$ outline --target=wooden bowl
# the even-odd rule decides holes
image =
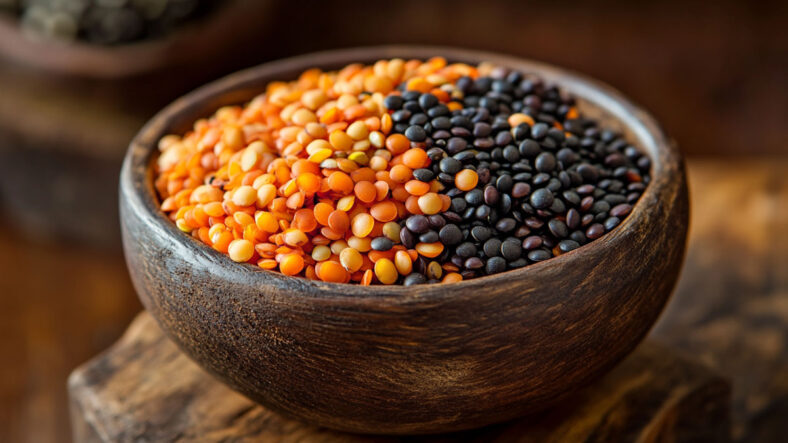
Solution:
[[[245,38],[259,37],[261,33],[254,30],[265,25],[272,5],[267,1],[244,2],[235,0],[226,2],[204,16],[183,24],[166,35],[118,45],[100,45],[82,41],[66,42],[31,38],[19,27],[18,18],[0,14],[0,59],[5,59],[23,65],[37,68],[50,73],[94,79],[117,79],[136,76],[183,65],[198,67],[201,61],[222,58]]]
[[[141,300],[171,338],[195,361],[233,388],[269,408],[315,424],[346,431],[382,434],[407,434],[449,432],[483,426],[540,410],[606,372],[640,342],[657,318],[674,286],[683,260],[688,220],[688,200],[683,160],[653,118],[606,85],[546,64],[489,53],[430,47],[373,47],[313,54],[261,65],[214,82],[174,102],[151,120],[132,142],[121,175],[121,214],[125,251],[131,275]],[[385,57],[427,58],[435,55],[472,63],[486,61],[539,75],[576,96],[582,112],[603,119],[647,152],[652,160],[652,181],[629,216],[609,234],[572,252],[517,270],[453,284],[367,287],[309,281],[238,263],[181,233],[159,210],[153,187],[151,164],[160,136],[185,131],[195,119],[206,116],[222,105],[244,102],[260,92],[271,80],[292,79],[309,67],[336,68],[352,62],[368,62]]]

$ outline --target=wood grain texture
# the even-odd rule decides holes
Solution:
[[[733,381],[733,432],[736,440],[755,441],[781,441],[788,433],[788,298],[788,158],[745,159],[735,162],[695,160],[690,166],[690,184],[693,213],[687,261],[674,297],[653,333],[659,339],[695,356]]]
[[[195,360],[232,387],[273,410],[331,428],[355,432],[400,434],[457,431],[503,421],[546,407],[607,371],[637,345],[655,321],[671,292],[683,259],[688,214],[687,193],[682,159],[651,117],[607,86],[548,65],[491,54],[441,48],[385,47],[322,53],[263,65],[208,85],[173,103],[148,123],[132,143],[121,176],[121,213],[125,251],[131,275],[142,302],[172,339]],[[222,104],[243,102],[261,91],[268,81],[292,78],[307,67],[335,68],[349,63],[396,56],[427,58],[438,54],[466,62],[488,61],[543,76],[577,97],[581,111],[622,132],[652,156],[652,182],[627,219],[610,234],[575,251],[523,269],[449,285],[368,288],[308,281],[233,263],[228,258],[180,233],[160,212],[151,186],[150,159],[160,136],[181,131]]]
[[[140,308],[123,261],[119,255],[80,246],[31,242],[19,237],[10,227],[0,223],[0,356],[0,442],[27,443],[69,443],[70,430],[67,409],[66,378],[73,368],[105,349],[118,339]]]
[[[184,355],[162,332],[149,314],[143,312],[131,325],[122,339],[105,353],[75,371],[69,382],[74,426],[74,440],[79,443],[98,442],[165,441],[198,442],[233,441],[297,442],[386,442],[413,441],[409,438],[361,436],[337,432],[287,419],[258,405],[215,380]],[[557,442],[660,441],[723,442],[729,439],[729,385],[710,370],[677,355],[661,345],[648,341],[597,383],[576,394],[549,411],[512,422],[462,433],[416,438],[424,442]]]

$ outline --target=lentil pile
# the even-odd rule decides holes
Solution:
[[[650,160],[614,132],[599,127],[595,121],[580,116],[573,99],[534,76],[487,65],[450,64],[438,57],[426,61],[382,60],[371,66],[352,64],[337,72],[305,71],[296,82],[271,82],[265,92],[246,105],[220,108],[212,117],[199,120],[186,136],[169,135],[160,140],[155,185],[162,200],[161,208],[180,229],[238,262],[247,262],[288,275],[333,282],[369,284],[414,284],[459,281],[521,267],[571,251],[615,228],[629,213],[649,182]]]

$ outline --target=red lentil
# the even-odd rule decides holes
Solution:
[[[407,89],[433,93],[443,104],[458,106],[441,86],[464,75],[479,76],[475,68],[437,58],[426,61],[381,60],[372,66],[351,65],[337,72],[306,71],[297,82],[271,82],[264,93],[243,106],[230,106],[219,109],[213,116],[195,122],[192,130],[183,136],[168,135],[161,140],[155,186],[162,200],[161,207],[179,228],[238,262],[249,262],[261,268],[330,282],[393,283],[413,271],[413,260],[420,255],[434,259],[442,250],[440,243],[421,243],[409,251],[399,244],[400,221],[412,214],[435,214],[450,209],[451,199],[439,194],[442,187],[436,180],[425,182],[413,179],[413,171],[431,165],[425,149],[401,134],[391,134],[394,122],[382,103],[386,94],[401,94],[395,88],[403,82]],[[388,251],[372,250],[370,240],[383,236],[396,245]],[[452,281],[460,274],[447,272],[442,279]]]

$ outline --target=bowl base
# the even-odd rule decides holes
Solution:
[[[206,373],[180,351],[164,334],[149,314],[143,312],[134,321],[121,340],[110,349],[73,372],[69,380],[74,436],[75,441],[86,442],[153,440],[170,441],[178,437],[191,441],[235,440],[348,442],[397,441],[394,437],[352,435],[317,427],[280,416],[233,391]],[[639,347],[616,368],[593,384],[550,410],[513,421],[475,430],[425,438],[443,441],[604,441],[613,436],[626,436],[634,441],[661,441],[665,438],[684,441],[725,441],[729,439],[729,384],[707,368],[678,356],[668,348],[648,341]]]

